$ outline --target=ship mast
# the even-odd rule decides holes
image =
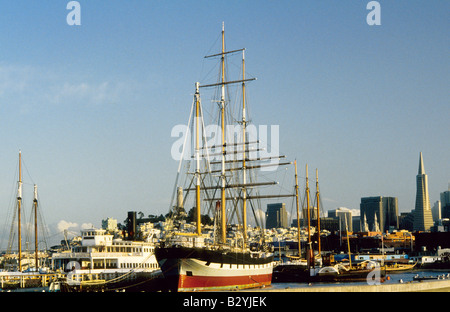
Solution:
[[[38,267],[38,236],[37,217],[38,219],[37,210],[38,203],[37,194],[37,186],[35,183],[34,188],[34,198],[33,202],[34,206],[35,222],[34,227],[35,225],[35,264],[36,270]]]
[[[295,169],[295,184],[296,198],[297,218],[297,225],[298,229],[297,233],[298,243],[298,250],[299,260],[301,257],[301,239],[300,220],[299,200],[299,193],[298,189],[299,189],[298,181],[297,168],[297,163],[295,159],[294,163]]]
[[[225,173],[231,169],[226,169],[226,146],[227,146],[225,134],[225,107],[226,103],[225,98],[225,86],[229,84],[242,83],[245,90],[245,85],[244,82],[249,81],[256,80],[256,78],[252,78],[239,80],[229,81],[225,81],[225,55],[243,51],[246,49],[240,49],[229,51],[225,51],[225,36],[224,23],[222,23],[222,46],[221,53],[205,56],[205,58],[221,56],[221,78],[219,83],[201,85],[200,88],[220,86],[221,87],[220,108],[221,138],[221,144],[222,148],[221,155],[221,167],[220,172],[221,186],[220,207],[221,233],[220,237],[222,245],[226,243],[226,200],[229,200],[226,197],[226,177]],[[250,198],[246,196],[245,186],[246,184],[246,178],[245,176],[243,185],[245,197],[244,203]],[[244,204],[244,228],[246,227],[246,204]],[[245,138],[244,140],[244,165],[245,167]],[[244,243],[246,239],[246,231],[244,230]],[[245,169],[249,168],[244,167],[244,176],[245,174]],[[245,132],[245,122],[243,131]],[[206,200],[216,200],[215,198]],[[245,106],[243,106],[243,110],[245,111]],[[243,95],[245,99],[245,91]],[[215,172],[213,171],[209,173]]]
[[[224,23],[222,23],[222,40],[221,71],[221,98],[220,102],[221,108],[221,116],[222,150],[222,155],[221,178],[222,182],[221,191],[221,235],[222,243],[225,244],[226,242],[226,200],[225,189],[226,185],[225,168],[225,156],[226,152],[225,149],[226,145],[225,136],[225,77],[225,44],[224,27]]]
[[[348,254],[349,260],[349,265],[350,269],[352,268],[351,255],[351,251],[349,238],[349,234],[347,220],[347,214],[344,214],[345,220],[346,233],[347,239]]]
[[[246,178],[246,156],[245,152],[246,148],[246,106],[245,108],[246,103],[245,84],[245,49],[242,52],[242,88],[243,100],[242,111],[243,143],[243,159],[242,163],[243,177],[243,226],[244,248],[246,247],[247,241],[247,201]]]
[[[308,170],[308,166],[306,163],[306,194],[307,214],[307,221],[308,245],[308,257],[309,261],[313,260],[313,264],[314,266],[314,261],[312,255],[311,237],[310,226],[311,225],[310,220],[310,191],[309,187]]]
[[[318,177],[318,170],[316,167],[316,192],[317,210],[317,223],[318,241],[318,254],[320,257],[321,253],[321,249],[320,226],[320,195]]]
[[[196,116],[195,120],[196,126],[196,145],[195,149],[196,155],[196,215],[197,231],[197,235],[201,236],[201,216],[200,183],[200,166],[199,143],[199,129],[200,119],[199,115],[200,103],[199,86],[198,82],[195,84],[196,88],[195,96],[196,108]]]
[[[18,214],[18,264],[19,272],[23,271],[22,270],[21,265],[22,251],[21,253],[22,248],[21,235],[21,214],[22,194],[22,178],[21,157],[21,151],[19,151],[19,174],[18,189],[17,194]]]

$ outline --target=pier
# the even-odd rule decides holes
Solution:
[[[49,286],[51,282],[56,280],[62,276],[62,274],[7,274],[3,275],[0,275],[0,288],[3,289],[29,288],[36,287],[44,287]]]
[[[401,283],[388,283],[377,285],[349,285],[317,286],[313,285],[308,287],[301,287],[297,288],[293,287],[289,287],[282,289],[272,289],[268,288],[256,290],[254,291],[271,292],[450,292],[450,280],[434,280],[436,281],[416,282],[416,281]]]

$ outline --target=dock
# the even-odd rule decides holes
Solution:
[[[23,273],[15,274],[14,273],[8,274],[9,273],[0,275],[0,290],[11,289],[23,288],[44,287],[49,286],[50,283],[62,277],[63,275],[58,273],[44,274],[21,274]]]
[[[419,282],[415,281],[402,283],[388,283],[377,285],[347,285],[325,286],[314,286],[294,288],[289,287],[282,289],[272,289],[268,288],[257,290],[255,291],[270,292],[450,292],[450,280],[437,280],[433,281],[425,281]]]

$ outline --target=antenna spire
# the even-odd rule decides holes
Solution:
[[[418,174],[421,175],[425,174],[425,170],[424,168],[423,161],[422,152],[420,152],[420,156],[419,167]]]

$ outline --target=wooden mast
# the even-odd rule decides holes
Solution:
[[[242,163],[243,177],[243,217],[243,225],[244,249],[247,244],[247,201],[246,178],[246,156],[245,151],[247,147],[246,144],[246,105],[245,82],[245,49],[242,52],[242,77],[243,75],[242,82],[243,106],[242,111],[242,116],[243,138],[243,159]]]
[[[35,183],[34,188],[34,199],[33,201],[34,205],[35,225],[34,223],[35,229],[35,266],[37,270],[38,268],[38,233],[37,220],[38,216],[37,211],[38,202],[37,195],[37,186]]]
[[[307,252],[308,250],[308,257],[307,255],[309,265],[310,265],[312,260],[313,267],[314,265],[314,260],[312,247],[310,225],[311,225],[310,218],[310,191],[309,187],[308,170],[308,166],[306,163],[306,194],[307,214],[307,227],[308,239],[308,247]]]
[[[232,169],[225,169],[226,159],[225,161],[226,151],[225,122],[225,86],[229,84],[243,83],[244,102],[245,100],[245,86],[244,82],[249,81],[256,80],[256,78],[252,78],[232,81],[225,81],[225,55],[242,51],[246,49],[241,49],[229,51],[225,51],[225,38],[224,23],[222,23],[222,49],[221,53],[205,56],[205,58],[220,56],[221,58],[221,81],[217,83],[202,85],[198,86],[201,88],[220,86],[221,88],[220,110],[221,128],[222,135],[221,140],[222,151],[221,152],[221,169],[219,170],[221,173],[221,192],[220,205],[221,233],[220,238],[222,243],[226,243],[226,190],[227,189],[225,172]],[[246,196],[246,192],[244,192],[246,198],[244,202],[250,198]],[[244,122],[244,133],[246,121],[243,118]],[[217,156],[220,154],[212,154],[210,156]],[[243,166],[245,175],[245,169],[250,169]],[[207,200],[218,200],[215,198],[213,199],[204,199]],[[244,222],[244,227],[246,227],[246,219]],[[245,189],[246,182],[242,185]],[[243,143],[244,147],[246,146],[245,140]],[[245,64],[243,67],[243,71],[245,71]],[[245,106],[243,106],[244,112],[245,110]],[[245,155],[244,157],[244,165],[245,163]],[[242,209],[246,211],[246,207]],[[244,241],[247,239],[244,236]],[[243,63],[245,62],[243,56]],[[235,151],[230,153],[236,153]],[[243,168],[239,168],[240,171]],[[246,230],[244,235],[246,236]],[[245,176],[244,182],[246,180]],[[213,173],[214,171],[209,172]],[[246,216],[245,211],[244,214]],[[245,154],[245,147],[244,152]]]
[[[298,229],[297,233],[298,245],[298,250],[299,260],[301,257],[301,239],[300,220],[299,200],[299,187],[298,182],[297,167],[297,163],[295,159],[294,163],[295,169],[295,181],[296,199],[297,219],[297,225]]]
[[[17,194],[18,214],[18,264],[19,272],[23,271],[22,270],[21,263],[22,254],[21,249],[22,251],[21,232],[21,213],[22,193],[22,178],[21,157],[21,151],[19,151],[19,173],[18,190]]]
[[[225,38],[224,23],[222,23],[222,44],[221,67],[221,102],[221,120],[222,142],[222,158],[221,177],[222,181],[221,194],[221,240],[224,245],[226,242],[226,198],[225,189],[226,185],[225,168],[225,157],[226,153],[225,149],[226,145],[225,136],[225,77]]]
[[[197,231],[197,235],[201,236],[201,211],[200,188],[200,168],[199,145],[199,126],[200,122],[199,113],[200,105],[199,86],[198,82],[195,84],[196,88],[195,96],[196,108],[196,115],[195,119],[196,129],[196,145],[195,149],[196,153],[196,215]]]
[[[347,221],[347,216],[348,215],[344,214],[345,220],[346,233],[347,239],[348,253],[349,259],[349,263],[350,269],[352,268],[351,255],[351,250],[350,246],[349,235]]]
[[[321,253],[321,244],[320,231],[321,233],[320,226],[320,195],[318,177],[318,169],[316,169],[316,192],[317,210],[317,223],[318,241],[318,254],[320,257]]]
[[[308,243],[310,249],[311,247],[311,242],[310,223],[310,194],[308,174],[308,166],[306,163],[306,195],[307,213],[307,221]]]

